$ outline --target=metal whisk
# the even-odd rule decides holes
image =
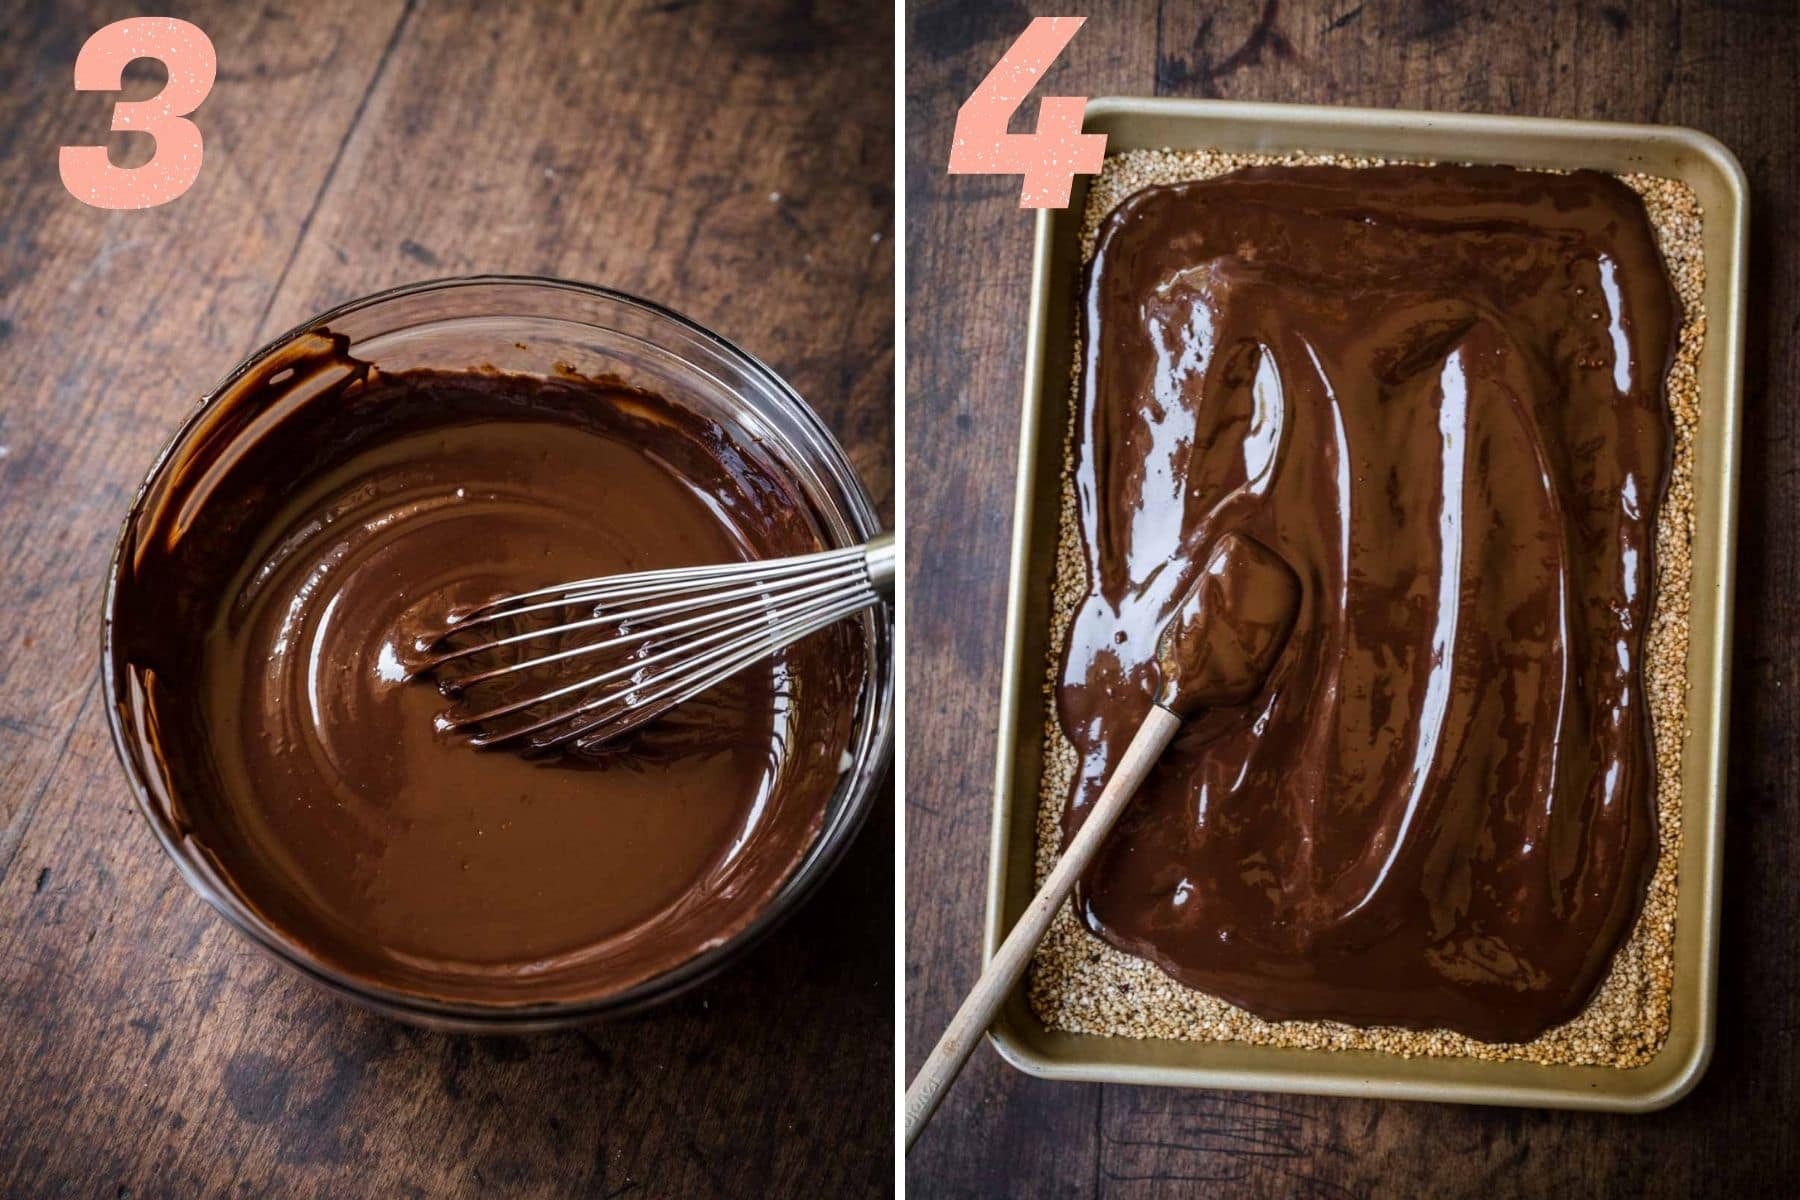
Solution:
[[[589,751],[657,718],[762,658],[885,599],[891,599],[895,553],[891,534],[859,546],[782,559],[651,571],[582,580],[506,597],[458,615],[412,674],[434,674],[441,692],[458,702],[436,719],[439,730],[461,734],[479,748],[509,744],[533,753],[566,746]]]

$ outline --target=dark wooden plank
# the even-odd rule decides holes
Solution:
[[[1800,468],[1791,398],[1800,382],[1800,251],[1795,244],[1800,168],[1792,143],[1800,112],[1792,65],[1800,51],[1800,11],[1790,4],[1481,5],[1285,1],[1094,13],[1048,81],[1055,92],[1189,95],[1671,122],[1716,134],[1742,158],[1753,187],[1752,269],[1719,1046],[1712,1068],[1694,1095],[1664,1114],[1627,1118],[1320,1099],[1044,1085],[1011,1072],[986,1051],[908,1161],[908,1183],[920,1196],[1065,1193],[1132,1197],[1177,1195],[1767,1194],[1799,1169],[1788,1126],[1797,1103],[1800,956],[1784,933],[1800,916],[1790,865],[1800,851],[1795,729],[1784,704],[1800,657],[1800,609],[1790,584],[1800,566],[1800,528],[1786,483]],[[907,864],[908,911],[908,1065],[915,1068],[976,970],[993,726],[972,716],[990,711],[995,694],[1024,323],[1028,217],[1016,208],[1017,181],[949,178],[942,171],[955,109],[1030,15],[1063,11],[1036,4],[915,4],[909,21],[908,108],[909,689]],[[1095,1170],[1083,1174],[1079,1146],[1091,1146]]]
[[[399,0],[364,5],[246,6],[229,23],[207,13],[223,63],[267,62],[270,73],[256,80],[224,72],[206,106],[207,167],[178,204],[144,212],[105,213],[74,202],[57,178],[56,146],[106,140],[108,100],[72,90],[73,58],[89,32],[133,11],[121,4],[66,6],[35,20],[20,18],[5,48],[7,86],[0,97],[0,446],[0,567],[16,632],[0,664],[6,719],[0,723],[0,874],[5,874],[84,708],[91,709],[98,638],[76,612],[92,613],[102,580],[95,558],[108,552],[125,502],[175,418],[249,346],[245,315],[261,312],[302,219],[400,13]],[[250,125],[243,115],[252,102],[266,124]]]
[[[779,370],[833,425],[880,504],[892,511],[893,322],[891,25],[876,4],[806,15],[806,6],[771,0],[756,5],[539,3],[497,20],[479,8],[421,9],[341,158],[336,178],[263,329],[268,336],[335,302],[399,281],[481,271],[561,275],[656,298],[719,331]],[[445,63],[457,65],[461,103],[447,103]]]
[[[980,969],[979,932],[987,863],[995,730],[989,718],[997,691],[1013,486],[1030,218],[1018,209],[1018,179],[944,175],[955,111],[1029,19],[1020,5],[911,5],[908,29],[907,158],[908,519],[907,1052],[908,1077],[915,1071]],[[980,1047],[908,1162],[908,1181],[927,1185],[919,1194],[982,1194],[1002,1178],[1016,1196],[1087,1195],[1097,1177],[1100,1088],[1051,1085],[1019,1076]],[[1046,76],[1042,94],[1061,94],[1077,84],[1092,94],[1143,90],[1133,64],[1155,60],[1156,5],[1140,2],[1091,21]]]
[[[884,806],[807,909],[719,981],[658,1012],[574,1035],[477,1040],[426,1034],[361,1014],[290,977],[222,925],[183,885],[133,811],[111,751],[95,686],[98,598],[116,525],[152,454],[198,394],[262,338],[330,303],[394,282],[471,270],[548,271],[642,291],[714,325],[783,371],[826,414],[886,511],[892,504],[892,24],[878,4],[814,14],[790,4],[423,5],[366,0],[351,4],[182,6],[218,45],[221,82],[198,116],[209,150],[199,183],[175,205],[143,213],[99,214],[66,197],[55,174],[55,145],[94,139],[106,107],[67,86],[75,52],[89,32],[129,9],[46,5],[18,19],[0,64],[0,476],[0,591],[14,618],[13,640],[0,655],[0,1119],[0,1195],[646,1195],[883,1194],[892,1180],[893,832]]]

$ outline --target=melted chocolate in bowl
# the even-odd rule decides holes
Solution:
[[[1299,609],[1280,657],[1253,699],[1193,720],[1146,783],[1077,895],[1082,919],[1105,939],[1261,1016],[1451,1029],[1488,1041],[1525,1041],[1581,1011],[1639,909],[1654,855],[1653,766],[1640,660],[1653,598],[1652,544],[1671,451],[1664,381],[1679,329],[1679,310],[1638,197],[1610,176],[1453,167],[1247,169],[1212,181],[1150,188],[1126,200],[1100,228],[1085,295],[1075,474],[1089,586],[1065,642],[1057,711],[1081,761],[1064,814],[1065,839],[1081,822],[1156,694],[1156,638],[1222,537],[1237,533],[1276,554],[1299,580]]]
[[[404,664],[453,609],[570,578],[810,552],[824,547],[807,507],[718,426],[655,396],[600,380],[418,370],[386,374],[348,356],[344,339],[310,333],[239,381],[163,468],[123,549],[114,608],[114,661],[148,706],[141,753],[166,778],[174,822],[235,893],[282,937],[343,974],[434,1001],[505,1005],[602,998],[663,972],[730,938],[766,905],[812,844],[843,766],[865,667],[859,635],[842,622],[724,684],[595,758],[528,759],[505,751],[477,751],[432,727],[447,703],[429,680],[409,679]]]

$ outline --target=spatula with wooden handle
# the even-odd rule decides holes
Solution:
[[[1184,722],[1207,709],[1244,705],[1258,693],[1286,643],[1299,607],[1300,586],[1291,569],[1275,554],[1247,536],[1228,533],[1218,540],[1201,574],[1160,633],[1156,652],[1161,684],[1155,701],[1078,831],[953,1018],[906,1092],[906,1143],[908,1151],[1029,962],[1056,913],[1090,863],[1138,787]]]

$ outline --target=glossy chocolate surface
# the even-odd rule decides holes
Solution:
[[[1159,688],[1156,702],[1186,721],[1211,708],[1245,704],[1256,696],[1284,648],[1299,609],[1299,581],[1283,560],[1242,533],[1225,533],[1215,543],[1197,581],[1164,625],[1157,657]]]
[[[1523,1041],[1577,1014],[1597,986],[1638,910],[1654,855],[1653,765],[1640,659],[1653,597],[1652,543],[1671,450],[1663,383],[1680,322],[1641,202],[1612,177],[1478,168],[1277,167],[1142,191],[1125,201],[1101,227],[1081,312],[1084,352],[1074,465],[1089,586],[1065,642],[1057,712],[1081,759],[1065,812],[1065,838],[1079,823],[1157,692],[1156,638],[1222,536],[1242,533],[1281,558],[1299,582],[1293,629],[1261,688],[1243,704],[1197,712],[1151,776],[1077,894],[1082,919],[1105,939],[1261,1016],[1453,1029],[1487,1041]]]
[[[585,378],[375,370],[349,357],[338,339],[310,334],[234,386],[154,487],[124,551],[114,637],[130,685],[149,697],[143,754],[165,776],[175,822],[232,889],[278,932],[341,974],[447,1002],[507,1004],[598,998],[655,975],[723,941],[758,914],[814,841],[848,746],[864,666],[858,631],[844,623],[737,677],[597,757],[538,760],[473,748],[433,728],[446,703],[429,680],[409,679],[404,665],[424,631],[441,628],[448,612],[507,593],[590,575],[806,552],[822,547],[811,515],[793,492],[718,426],[654,396]]]

